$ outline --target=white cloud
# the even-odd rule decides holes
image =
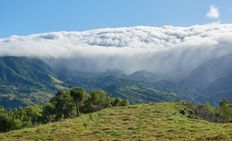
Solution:
[[[218,19],[220,15],[219,11],[217,7],[213,5],[211,5],[209,6],[209,10],[206,15],[206,16],[211,19]]]
[[[0,56],[23,56],[43,58],[53,65],[62,66],[58,65],[61,61],[63,66],[76,70],[87,71],[104,71],[110,69],[119,69],[127,73],[130,73],[141,70],[146,70],[152,72],[171,78],[179,78],[183,77],[201,64],[210,59],[224,56],[232,53],[232,24],[209,24],[207,25],[199,25],[187,27],[174,27],[170,26],[158,27],[137,27],[100,29],[82,32],[62,32],[44,33],[25,36],[14,36],[4,39],[0,39]],[[52,63],[49,61],[52,59]]]

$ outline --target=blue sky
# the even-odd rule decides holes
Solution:
[[[165,25],[180,26],[188,26],[196,24],[205,24],[219,21],[222,23],[232,23],[232,0],[0,0],[0,36],[1,38],[13,35],[25,35],[35,33],[58,31],[80,31],[98,28],[113,27],[122,27],[143,25],[146,26],[161,26]],[[206,16],[210,6],[214,6],[219,14],[215,17]]]

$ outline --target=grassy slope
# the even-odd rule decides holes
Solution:
[[[125,107],[119,107],[108,109],[98,112],[90,114],[85,114],[78,118],[66,120],[61,122],[52,123],[45,125],[38,126],[34,128],[27,128],[20,130],[13,131],[6,133],[0,134],[0,140],[59,140],[81,140],[85,141],[92,140],[157,140],[161,141],[170,140],[178,140],[176,141],[187,140],[189,141],[194,140],[232,140],[232,124],[220,124],[210,123],[205,121],[199,120],[189,119],[177,112],[182,108],[180,104],[176,103],[157,103],[155,104],[146,104],[136,105]]]

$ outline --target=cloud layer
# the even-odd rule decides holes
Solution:
[[[43,59],[49,62],[53,66],[63,66],[73,70],[90,71],[103,71],[111,69],[119,69],[127,73],[132,73],[141,70],[145,70],[173,79],[180,79],[186,75],[201,64],[210,59],[227,55],[232,53],[232,25],[228,24],[210,24],[208,25],[197,25],[189,27],[174,27],[170,26],[158,27],[146,27],[142,26],[138,27],[118,28],[111,28],[94,30],[82,32],[59,32],[35,34],[27,36],[14,36],[0,40],[0,56],[20,56],[35,57]]]

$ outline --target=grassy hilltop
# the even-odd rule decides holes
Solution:
[[[59,140],[57,141],[66,140],[70,140],[77,141],[81,140],[85,141],[90,140],[157,140],[161,141],[170,140],[182,141],[186,140],[190,141],[200,140],[198,141],[219,140],[232,140],[232,124],[211,123],[206,121],[187,118],[186,115],[181,114],[180,111],[183,110],[183,106],[179,103],[173,103],[168,102],[164,103],[131,105],[126,107],[118,107],[106,109],[92,114],[84,114],[77,118],[62,121],[34,127],[35,128],[26,128],[5,133],[0,133],[0,140]]]

